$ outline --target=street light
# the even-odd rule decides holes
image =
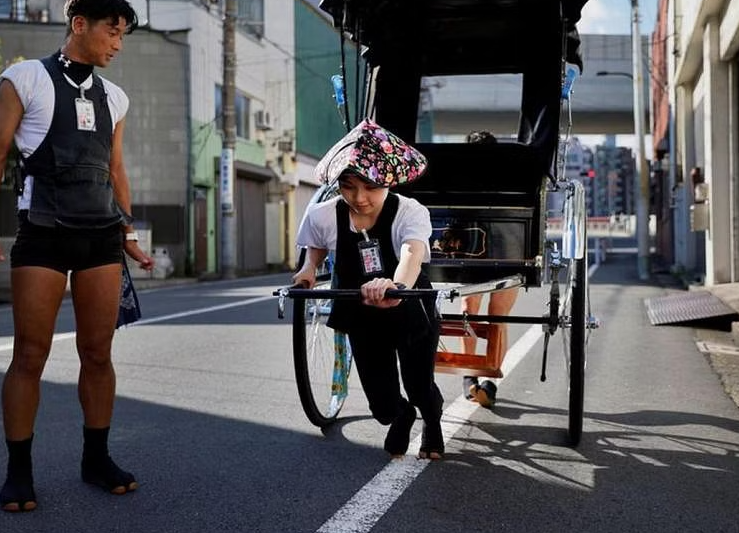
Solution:
[[[619,71],[599,71],[595,74],[598,76],[623,76],[633,80],[633,76],[631,73]]]
[[[635,134],[637,138],[638,154],[638,171],[635,180],[638,187],[637,202],[637,237],[638,259],[638,272],[640,280],[648,280],[650,276],[649,255],[649,179],[646,161],[644,136],[645,132],[643,106],[642,102],[643,92],[642,48],[638,4],[638,0],[631,0],[632,14],[632,47],[633,69],[634,106]]]
[[[644,132],[645,132],[643,107],[642,101],[643,97],[642,65],[641,58],[642,52],[637,0],[631,0],[632,12],[633,73],[617,71],[600,71],[595,74],[599,76],[622,76],[631,79],[633,86],[634,134],[636,138],[636,171],[634,177],[636,196],[637,248],[638,252],[637,261],[638,275],[641,280],[648,280],[650,275],[649,256],[649,179],[646,160]]]
[[[633,82],[633,76],[631,73],[623,71],[607,71],[603,70],[596,72],[596,76],[600,77],[611,76],[619,76],[627,78]],[[638,181],[638,169],[635,169],[637,173],[633,176],[634,180],[634,184],[632,188],[637,191],[639,190]],[[634,206],[634,214],[636,214],[636,200],[634,197],[633,202],[628,202],[627,204],[629,207]],[[610,195],[610,188],[609,193]]]

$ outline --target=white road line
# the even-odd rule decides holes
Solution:
[[[393,460],[369,482],[352,497],[349,501],[318,529],[316,533],[365,533],[371,530],[379,520],[402,494],[409,485],[416,479],[431,461],[419,460],[415,456],[420,446],[420,434],[414,440],[409,449],[409,454],[403,460]],[[473,412],[478,408],[477,404],[470,402],[461,395],[444,412],[442,418],[442,428],[445,445],[469,419]],[[531,349],[542,335],[542,325],[532,325],[506,353],[502,368],[504,376],[508,375]]]
[[[420,434],[411,444],[408,454],[402,459],[393,460],[356,494],[336,513],[318,529],[316,533],[364,533],[370,531],[410,484],[418,477],[431,461],[418,459],[415,456],[420,446]],[[442,428],[445,444],[463,426],[478,406],[460,395],[444,413],[442,420]]]
[[[401,495],[429,464],[430,460],[420,460],[415,458],[420,444],[420,434],[411,444],[407,455],[401,460],[392,460],[371,480],[318,529],[316,533],[364,533],[369,532]],[[449,442],[460,428],[467,422],[472,414],[479,406],[460,395],[444,412],[442,418],[442,428],[445,444]],[[498,382],[504,380],[531,350],[544,333],[541,325],[532,325],[514,344],[506,354],[501,369],[504,376]],[[588,274],[589,278],[597,270],[598,265],[591,265]]]
[[[266,296],[255,298],[213,306],[201,308],[140,320],[128,326],[128,328],[146,324],[150,324],[173,319],[213,312],[235,307],[250,305],[268,300],[275,299],[275,296]],[[55,334],[51,343],[76,337],[76,332],[66,332],[68,333]],[[0,346],[0,352],[13,349],[13,343],[11,342]]]
[[[213,306],[202,308],[156,317],[149,319],[143,319],[134,323],[129,327],[159,322],[179,318],[223,310],[225,309],[253,304],[268,300],[274,300],[276,296],[265,296],[263,297],[255,298]]]

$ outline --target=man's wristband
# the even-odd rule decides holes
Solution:
[[[125,240],[128,241],[138,242],[139,238],[138,233],[134,231],[135,232],[131,232],[125,233]]]
[[[407,287],[404,283],[400,282],[394,282],[395,285],[397,290],[406,290],[407,288]]]

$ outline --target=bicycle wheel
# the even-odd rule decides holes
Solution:
[[[567,278],[564,296],[561,303],[560,315],[561,319],[564,354],[566,359],[569,381],[569,412],[568,433],[570,444],[575,447],[579,444],[582,434],[584,410],[584,388],[586,357],[587,307],[587,250],[582,259],[570,259],[567,271]]]

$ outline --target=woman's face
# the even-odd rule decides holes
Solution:
[[[348,174],[341,177],[339,183],[340,192],[344,200],[355,214],[366,216],[373,215],[380,212],[388,193],[388,189],[370,183],[355,175]]]

